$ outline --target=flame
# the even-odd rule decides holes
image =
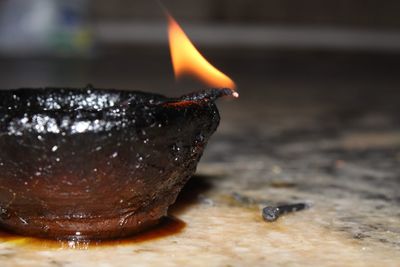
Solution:
[[[191,42],[182,29],[174,19],[174,18],[167,13],[168,21],[168,30],[170,50],[175,77],[179,78],[185,75],[191,75],[196,77],[209,86],[217,88],[226,88],[235,89],[236,85],[230,78],[210,64],[200,53]],[[234,96],[238,95],[235,91]]]

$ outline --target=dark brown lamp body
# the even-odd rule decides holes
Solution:
[[[180,190],[193,173],[209,138],[218,126],[219,116],[214,100],[218,97],[232,94],[231,90],[209,90],[175,99],[148,93],[112,90],[99,90],[88,87],[84,89],[34,89],[0,90],[0,227],[20,234],[60,239],[100,239],[120,237],[134,233],[157,223],[162,216],[166,215],[168,207],[174,202]]]

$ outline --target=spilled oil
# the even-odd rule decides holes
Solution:
[[[174,217],[169,216],[167,217],[163,217],[158,224],[154,227],[132,236],[118,239],[102,240],[79,241],[71,240],[55,240],[32,237],[26,237],[0,230],[0,243],[8,243],[17,246],[23,246],[24,248],[39,249],[80,249],[89,249],[120,245],[126,245],[144,242],[159,239],[180,233],[185,228],[186,224],[185,222]]]

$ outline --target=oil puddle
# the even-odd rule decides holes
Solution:
[[[185,228],[186,224],[185,222],[174,217],[169,216],[161,219],[159,223],[152,228],[132,236],[118,239],[102,240],[78,241],[74,240],[55,240],[32,237],[26,237],[0,230],[0,244],[4,243],[16,246],[22,246],[26,248],[39,249],[89,249],[114,246],[126,245],[144,242],[159,239],[178,234]]]

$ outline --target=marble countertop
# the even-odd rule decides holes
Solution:
[[[265,78],[263,64],[254,72],[238,74],[242,97],[236,101],[220,101],[221,125],[209,144],[196,174],[189,182],[170,211],[170,215],[180,220],[179,226],[170,231],[160,227],[152,234],[101,245],[57,243],[14,236],[0,236],[0,261],[2,267],[33,266],[65,267],[86,266],[322,266],[400,266],[400,110],[399,106],[400,92],[395,92],[400,82],[396,75],[375,74],[374,69],[366,76],[356,70],[351,76],[341,69],[349,64],[331,59],[324,70],[310,63],[307,70],[292,70],[289,64]],[[262,207],[282,203],[308,203],[309,209],[284,215],[274,222],[265,222],[261,215]],[[350,62],[354,68],[364,64],[356,60]],[[7,80],[3,87],[12,85],[12,80]],[[91,79],[90,75],[79,79]]]

